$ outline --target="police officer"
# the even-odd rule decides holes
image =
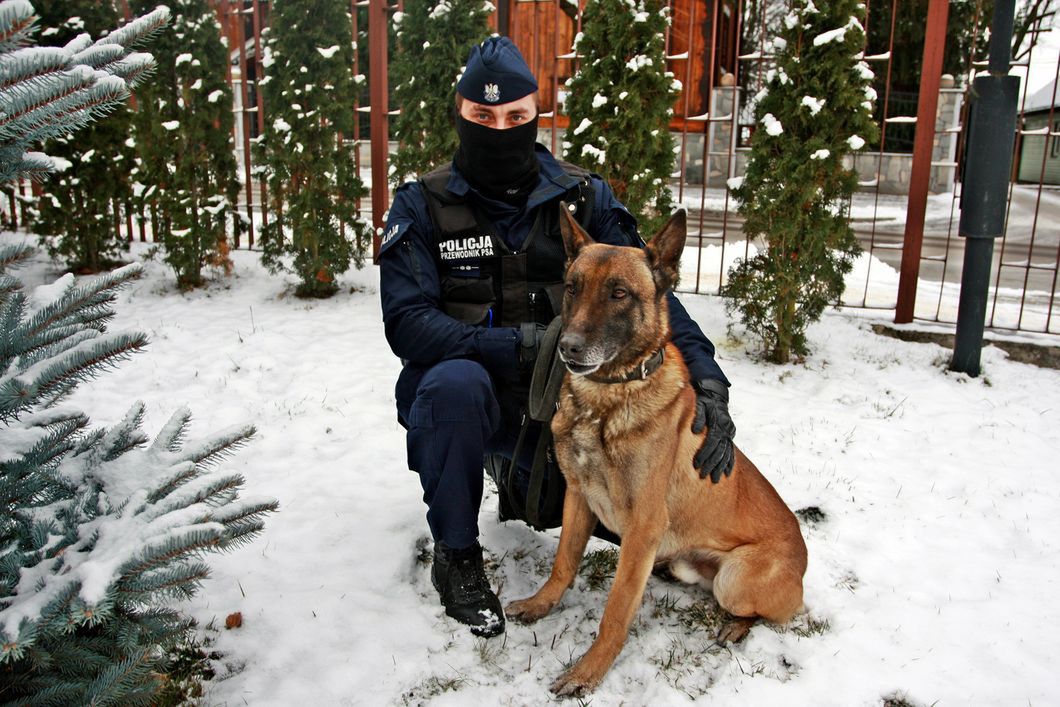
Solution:
[[[565,260],[558,224],[560,202],[575,204],[578,219],[599,243],[642,247],[634,219],[601,178],[557,160],[537,142],[537,81],[516,47],[506,37],[493,37],[472,48],[456,95],[458,148],[451,163],[397,189],[380,246],[381,296],[386,339],[404,364],[395,387],[399,422],[407,429],[408,465],[420,475],[434,547],[432,580],[448,615],[469,626],[476,635],[493,636],[504,632],[503,609],[484,575],[477,520],[483,488],[484,456],[512,458],[524,419],[527,385],[542,327],[559,311]],[[669,301],[673,340],[686,360],[697,388],[697,431],[708,425],[709,435],[693,463],[716,483],[732,470],[734,426],[727,410],[728,382],[715,360],[713,346],[670,292]],[[522,445],[511,475],[495,474],[501,493],[501,518],[519,517],[518,504],[506,503],[508,498],[525,498],[531,443]]]

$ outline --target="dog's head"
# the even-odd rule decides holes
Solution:
[[[575,375],[588,375],[602,369],[609,375],[627,373],[669,339],[668,309],[664,295],[676,284],[680,258],[686,239],[686,216],[683,210],[676,211],[644,249],[598,244],[580,227],[567,208],[561,208],[560,226],[568,259],[562,313],[563,329],[559,344],[560,357]]]

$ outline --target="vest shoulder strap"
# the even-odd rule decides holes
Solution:
[[[582,167],[566,161],[561,160],[557,160],[557,162],[568,175],[582,179],[586,179],[590,177],[592,173]]]
[[[466,205],[465,200],[448,191],[447,187],[451,173],[452,162],[449,162],[421,176],[419,182],[424,190],[431,219],[440,235],[457,233],[476,227],[478,224],[475,213]]]
[[[419,180],[426,194],[430,215],[437,229],[442,233],[455,233],[474,227],[477,223],[475,215],[467,205],[464,199],[449,192],[447,188],[453,163],[449,162],[421,176]],[[591,181],[592,173],[582,167],[562,160],[556,160],[566,174],[579,180],[576,186],[578,190],[576,219],[582,227],[588,229],[592,219],[592,215],[596,194]]]
[[[419,177],[419,181],[426,189],[430,194],[440,199],[450,202],[454,201],[455,197],[447,190],[447,186],[451,173],[452,162],[448,162]]]

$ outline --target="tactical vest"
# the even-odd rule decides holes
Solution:
[[[471,325],[517,327],[524,322],[548,324],[561,308],[566,257],[559,225],[559,202],[564,201],[576,207],[575,216],[579,224],[588,230],[595,196],[588,170],[560,161],[565,173],[576,180],[564,195],[537,208],[537,217],[520,249],[513,251],[473,202],[448,191],[451,162],[420,177],[436,234],[435,257],[440,276],[442,307],[447,314],[460,321]]]

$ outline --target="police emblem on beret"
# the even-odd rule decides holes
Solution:
[[[484,97],[487,102],[494,103],[498,101],[500,97],[500,91],[498,85],[493,83],[486,83],[484,86]]]

